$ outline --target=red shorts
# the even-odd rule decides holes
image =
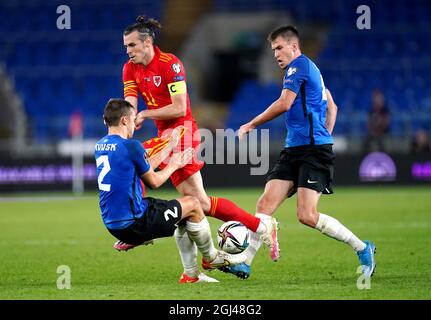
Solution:
[[[195,151],[195,153],[191,163],[188,164],[182,168],[177,170],[172,174],[170,178],[174,186],[177,187],[181,183],[197,172],[201,170],[204,165],[204,162],[198,159],[198,154],[200,146],[200,141],[192,141],[191,146]],[[184,143],[184,139],[181,139],[180,143],[174,150],[174,152],[182,151],[190,146],[190,142],[185,145]],[[162,162],[159,168],[162,169],[168,165],[164,162]]]
[[[200,143],[200,136],[197,130],[197,127],[185,131],[178,145],[174,150],[174,152],[182,151],[191,146],[195,150],[195,154],[191,163],[173,173],[170,178],[172,182],[175,187],[181,183],[200,170],[204,166],[204,162],[198,159],[197,155],[198,155]],[[143,146],[151,157],[161,151],[169,140],[169,138],[154,138],[143,142]],[[159,167],[161,169],[165,168],[168,162],[162,162]],[[165,160],[169,162],[169,159]]]
[[[197,172],[201,170],[204,165],[204,162],[197,159],[198,162],[194,162],[190,164],[189,164],[173,173],[170,178],[174,186],[176,187],[181,183]]]

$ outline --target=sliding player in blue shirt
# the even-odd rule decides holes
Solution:
[[[145,151],[140,142],[132,139],[135,127],[136,110],[128,101],[121,99],[110,99],[104,110],[104,120],[108,128],[108,134],[95,144],[95,156],[97,167],[98,184],[100,192],[100,207],[103,221],[109,232],[120,241],[133,245],[139,245],[157,238],[172,236],[175,232],[184,267],[184,272],[180,278],[179,283],[212,282],[219,282],[198,271],[196,246],[202,254],[202,267],[209,270],[241,263],[245,260],[244,254],[232,255],[215,249],[211,236],[209,225],[197,198],[188,196],[168,201],[147,197],[142,199],[142,190],[140,179],[151,188],[158,188],[177,170],[185,166],[193,158],[193,149],[189,148],[185,151],[174,154],[165,168],[157,172],[153,171],[152,167],[145,157]],[[167,152],[161,152],[158,159],[152,157],[152,166],[157,167],[163,159],[163,155],[168,155],[179,141],[179,129],[174,140],[177,142],[169,145]]]

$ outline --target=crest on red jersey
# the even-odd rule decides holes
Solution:
[[[161,83],[161,76],[153,76],[153,83],[158,87]]]

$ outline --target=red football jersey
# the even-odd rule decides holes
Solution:
[[[186,89],[185,85],[186,81],[186,75],[184,67],[181,61],[173,54],[163,52],[156,46],[154,46],[155,55],[150,63],[146,66],[139,64],[135,64],[129,60],[124,66],[123,71],[124,93],[124,97],[131,96],[138,98],[138,91],[144,100],[148,109],[157,109],[171,104],[172,84],[180,84],[185,91]],[[187,107],[186,116],[168,120],[154,120],[160,135],[164,130],[182,125],[189,121],[185,126],[190,127],[191,122],[192,132],[197,131],[197,126],[191,112],[189,96],[187,92]]]

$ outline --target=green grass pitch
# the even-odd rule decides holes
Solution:
[[[112,249],[113,239],[103,226],[99,213],[97,193],[90,193],[84,197],[75,199],[59,198],[54,200],[36,197],[27,202],[22,199],[3,199],[0,203],[0,299],[239,299],[431,299],[431,187],[388,187],[354,188],[338,187],[333,196],[322,196],[319,211],[334,216],[361,238],[373,240],[377,246],[377,271],[370,284],[370,289],[358,290],[357,257],[349,247],[300,224],[296,219],[295,210],[296,197],[285,201],[276,214],[280,222],[279,240],[282,251],[281,259],[275,263],[270,260],[267,249],[262,247],[254,261],[251,278],[242,281],[231,275],[214,271],[209,274],[218,279],[221,283],[182,285],[177,284],[182,269],[174,238],[158,239],[154,246],[140,247],[128,252],[118,252]],[[210,189],[209,194],[230,198],[244,208],[253,212],[262,189]],[[58,289],[56,284],[58,276],[57,267],[65,264],[71,269],[71,289]],[[151,191],[151,196],[167,199],[177,197],[175,191]],[[221,225],[221,221],[210,218],[214,240],[216,228]]]

